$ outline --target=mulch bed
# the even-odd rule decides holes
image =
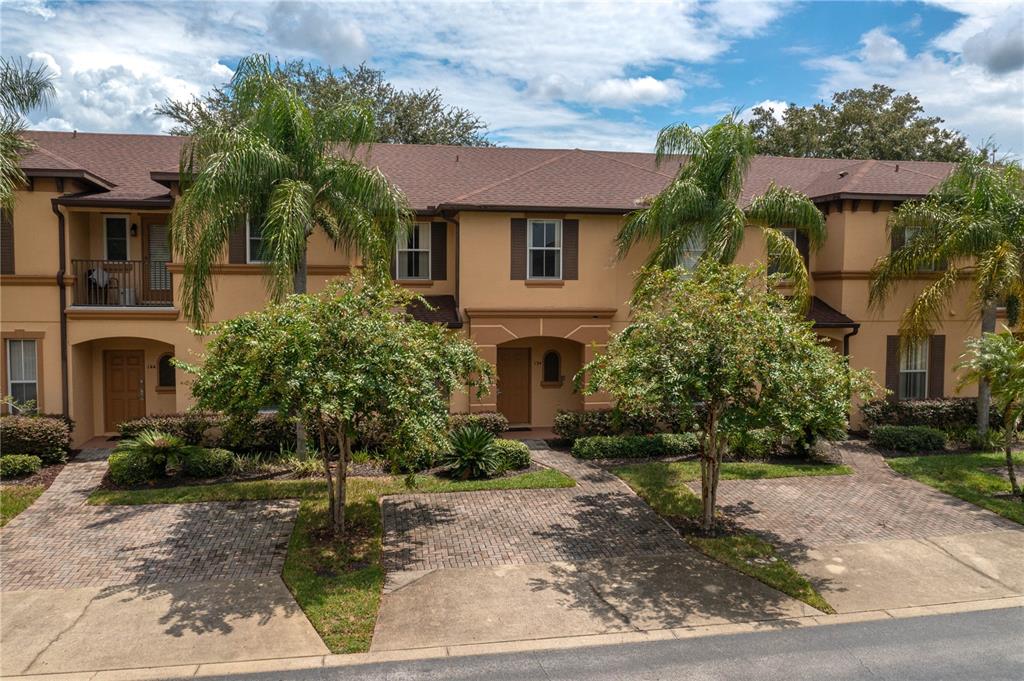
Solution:
[[[4,487],[11,486],[32,486],[41,485],[45,488],[48,488],[59,474],[66,464],[61,463],[43,467],[39,472],[27,477],[13,478],[0,480],[0,486]]]

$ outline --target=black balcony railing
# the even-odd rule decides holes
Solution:
[[[82,306],[113,306],[117,307],[160,306],[167,307],[173,305],[172,286],[172,277],[164,262],[140,261],[79,260],[72,259],[72,272],[75,278],[73,305]]]

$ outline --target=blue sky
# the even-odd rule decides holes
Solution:
[[[49,109],[31,114],[34,128],[157,133],[170,125],[151,111],[163,99],[198,94],[227,79],[239,57],[255,51],[337,65],[369,62],[403,88],[440,88],[449,103],[469,108],[489,123],[493,139],[505,145],[650,150],[658,129],[671,122],[711,123],[727,111],[765,104],[780,112],[788,101],[804,105],[827,99],[833,91],[881,82],[918,95],[929,114],[942,117],[976,144],[990,137],[1015,157],[1024,153],[1024,3],[939,0],[924,2],[503,2],[197,2],[177,0],[154,2],[49,2],[45,0],[0,0],[0,49],[5,56],[28,56],[48,63],[57,75],[58,99]]]

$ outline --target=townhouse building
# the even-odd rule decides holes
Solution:
[[[370,149],[363,162],[377,167],[406,193],[417,217],[411,236],[396,247],[392,267],[396,282],[423,296],[433,307],[413,306],[417,318],[444,324],[466,335],[497,369],[498,388],[482,398],[459,394],[452,399],[453,411],[502,411],[514,425],[550,426],[557,409],[599,409],[611,406],[607,395],[581,396],[573,387],[572,376],[630,322],[628,300],[645,254],[640,248],[617,260],[614,239],[627,213],[671,182],[680,161],[656,166],[653,154],[572,150],[383,145]],[[191,404],[187,376],[170,365],[171,357],[193,357],[203,346],[180,312],[177,284],[183,268],[169,248],[168,223],[177,187],[181,137],[31,131],[36,148],[22,159],[28,182],[2,222],[0,290],[3,390],[19,400],[35,399],[41,412],[67,414],[76,421],[75,444],[115,431],[119,422],[142,415],[182,411]],[[901,352],[896,335],[901,314],[914,295],[938,274],[924,270],[901,286],[884,308],[868,306],[869,269],[894,246],[886,235],[886,218],[898,203],[923,196],[951,171],[950,163],[756,157],[746,179],[743,200],[762,192],[772,182],[807,193],[826,216],[829,237],[822,248],[811,253],[796,233],[791,235],[805,253],[814,298],[808,312],[817,332],[856,367],[869,368],[900,400],[954,395],[956,363],[967,337],[979,334],[966,283],[932,338]],[[259,226],[251,223],[235,232],[215,272],[213,322],[266,305]],[[359,263],[316,233],[309,242],[309,291],[319,291],[330,279],[344,276]],[[766,261],[766,246],[751,227],[737,261]]]

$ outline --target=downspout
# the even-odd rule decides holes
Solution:
[[[58,204],[58,199],[54,197],[51,201],[51,207],[58,219],[59,245],[59,265],[56,277],[58,289],[60,312],[61,373],[62,389],[62,415],[66,418],[70,418],[69,401],[68,346],[68,335],[66,309],[67,303],[67,292],[65,284],[66,266],[66,232],[65,217]]]
[[[455,275],[454,279],[455,287],[455,294],[454,294],[457,313],[462,317],[460,304],[461,298],[460,292],[461,292],[460,260],[461,252],[461,227],[459,219],[455,217],[456,213],[447,211],[441,211],[442,217],[455,224],[455,243],[456,247],[455,254]]]
[[[843,356],[848,358],[849,354],[850,338],[854,336],[859,332],[859,328],[860,324],[854,324],[852,327],[853,330],[843,336]]]

